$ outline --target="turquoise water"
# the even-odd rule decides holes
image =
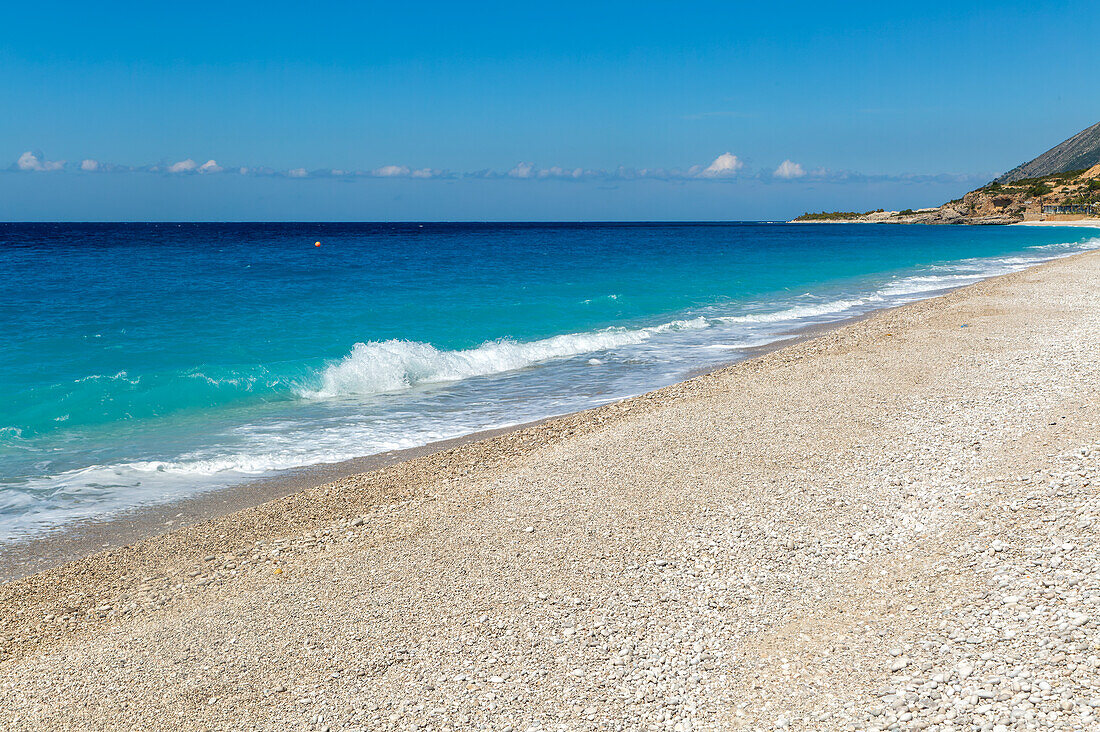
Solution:
[[[731,224],[498,225],[454,224],[163,224],[121,225],[0,224],[0,541],[29,536],[73,521],[169,500],[297,466],[345,459],[592,406],[676,381],[694,369],[736,359],[796,326],[838,320],[1098,245],[1089,230],[1066,228]]]

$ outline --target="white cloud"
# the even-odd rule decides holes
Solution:
[[[538,172],[538,178],[579,179],[584,176],[585,172],[582,168],[566,169],[559,166],[554,166],[547,169],[540,169]]]
[[[533,163],[521,162],[506,174],[510,177],[522,179],[527,179],[533,177],[535,173],[535,167]]]
[[[373,175],[380,177],[401,177],[409,175],[411,171],[407,166],[391,165],[386,165],[378,168],[373,171]]]
[[[747,185],[763,180],[798,180],[837,184],[848,183],[856,184],[881,181],[923,183],[957,183],[969,185],[989,179],[991,174],[972,175],[952,174],[929,175],[895,174],[868,175],[856,171],[808,169],[790,159],[784,160],[775,170],[747,170],[742,160],[728,151],[720,155],[707,165],[698,164],[687,168],[633,168],[622,166],[610,169],[555,166],[542,168],[530,162],[520,162],[509,170],[489,169],[467,172],[457,172],[431,168],[412,168],[406,165],[385,165],[372,170],[332,169],[308,171],[304,168],[281,169],[259,166],[225,168],[213,159],[201,164],[190,158],[167,165],[163,164],[135,166],[114,164],[93,159],[84,159],[69,165],[62,161],[45,160],[41,153],[27,151],[7,170],[32,172],[62,170],[117,174],[128,173],[214,174],[229,171],[250,177],[335,178],[350,180],[368,178],[403,179],[503,179],[545,181],[601,181],[612,182],[645,180],[695,183],[702,185],[705,181],[736,180]]]
[[[725,177],[735,175],[743,166],[743,162],[735,155],[727,152],[720,155],[705,169],[698,174],[703,177]]]
[[[807,174],[801,165],[790,160],[784,160],[777,168],[774,172],[775,177],[786,179],[793,179],[802,177]]]
[[[16,163],[16,167],[20,170],[25,171],[42,172],[59,170],[65,167],[65,161],[52,161],[44,160],[32,152],[28,151],[21,154]]]
[[[21,170],[27,171],[40,170],[41,168],[41,164],[38,158],[32,152],[28,151],[21,154],[15,165]]]
[[[402,165],[386,165],[375,169],[366,174],[367,176],[392,178],[405,177],[423,179],[436,177],[442,174],[441,172],[430,168],[413,169],[408,166]]]
[[[178,173],[193,172],[199,165],[192,159],[189,158],[170,165],[167,169],[169,173]]]

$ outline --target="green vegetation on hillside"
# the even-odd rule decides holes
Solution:
[[[994,181],[944,205],[956,209],[963,220],[969,219],[987,223],[994,219],[996,223],[1021,217],[1025,210],[1034,210],[1040,202],[1045,205],[1100,205],[1100,178],[1085,180],[1081,178],[1090,168],[1078,169],[1003,183]],[[881,213],[883,209],[867,212],[841,211],[805,213],[793,220],[801,222],[826,221],[856,221],[867,218],[870,214]],[[895,216],[881,217],[871,220],[904,223],[915,221],[942,223],[957,221],[961,218],[954,215],[949,219],[934,212],[927,216],[921,216],[922,212],[910,208],[898,212]]]
[[[1054,187],[1065,185],[1089,169],[1085,168],[1037,177],[1021,179],[1007,183],[1001,183],[994,181],[978,189],[974,193],[996,194],[1000,196],[1022,195],[1029,199],[1047,195],[1053,192]]]
[[[804,213],[793,220],[798,221],[829,220],[845,220],[854,219],[863,215],[856,212],[843,212],[839,211],[827,212],[823,211],[818,213]]]
[[[1022,188],[1042,183],[1051,184],[1058,184],[1066,182],[1079,176],[1086,172],[1087,168],[1052,174],[1044,176],[1022,179],[1015,181],[1011,184],[1013,187]]]
[[[840,220],[853,220],[874,213],[881,213],[885,210],[880,208],[875,210],[862,213],[856,212],[843,212],[839,211],[827,212],[823,211],[818,213],[804,213],[793,220],[798,221]]]

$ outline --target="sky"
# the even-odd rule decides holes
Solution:
[[[1100,120],[1095,44],[1100,28],[1095,2],[752,2],[354,3],[60,2],[4,3],[0,18],[0,220],[769,220],[808,211],[938,206]]]

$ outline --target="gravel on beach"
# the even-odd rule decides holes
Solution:
[[[0,729],[363,730],[933,730],[1100,729],[1100,255],[1089,252],[878,314],[804,342],[649,394],[339,481],[0,585]]]

